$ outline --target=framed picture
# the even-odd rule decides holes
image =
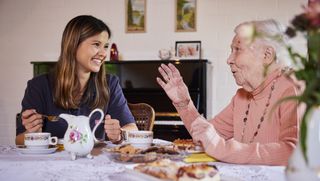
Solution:
[[[127,33],[144,32],[146,31],[146,24],[145,26],[146,20],[146,0],[125,0],[126,2],[126,9],[125,14],[126,20],[126,31]]]
[[[175,47],[176,57],[176,58],[181,59],[201,59],[201,41],[176,41]]]
[[[176,0],[176,5],[175,30],[177,32],[192,32],[196,31],[196,14],[197,4],[197,0]]]

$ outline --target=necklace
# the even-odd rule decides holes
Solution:
[[[272,83],[270,92],[266,103],[265,106],[264,110],[261,117],[260,118],[259,124],[257,126],[256,131],[255,131],[253,136],[250,141],[250,143],[252,143],[257,135],[260,129],[261,125],[264,121],[265,118],[264,118],[267,112],[267,108],[268,108],[270,104],[270,100],[272,96],[272,94],[275,88],[275,84],[277,80],[280,76],[282,74],[282,70],[278,75],[273,81]],[[241,136],[242,136],[241,141],[242,142],[243,142],[245,130],[247,125],[247,121],[249,113],[251,101],[252,101],[252,98],[249,94],[248,96],[248,100],[250,97],[250,100],[247,106],[247,110],[245,112],[245,116],[243,120],[244,125],[243,128]]]

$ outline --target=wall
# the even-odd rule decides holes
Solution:
[[[60,0],[56,1],[48,0],[0,0],[0,38],[1,42],[0,47],[0,83],[1,87],[0,106],[0,144],[13,144],[15,135],[15,114],[21,110],[21,100],[23,96],[27,81],[32,78],[32,67],[29,61],[56,61],[59,54],[61,35],[65,25],[72,18],[81,14],[91,14],[103,20],[111,27],[113,35],[112,41],[116,42],[123,59],[157,59],[158,49],[174,47],[175,41],[202,40],[202,57],[210,61],[208,84],[208,97],[209,117],[213,116],[227,104],[237,88],[226,62],[227,57],[230,51],[229,45],[233,35],[233,28],[242,21],[256,19],[274,18],[285,24],[297,13],[301,11],[301,5],[308,0],[198,0],[197,32],[179,33],[174,32],[174,16],[175,0],[147,0],[147,33],[140,33],[126,34],[124,20],[125,0]]]

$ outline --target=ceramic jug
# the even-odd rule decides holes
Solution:
[[[67,121],[68,125],[68,127],[64,136],[64,146],[65,150],[69,152],[71,155],[72,160],[75,160],[77,156],[81,157],[85,156],[88,158],[94,158],[91,154],[91,150],[93,149],[95,140],[96,141],[98,141],[94,135],[95,131],[104,118],[104,114],[102,110],[100,109],[95,109],[90,113],[89,117],[81,115],[80,116],[76,116],[67,114],[60,114],[59,117]],[[99,120],[95,126],[92,131],[91,131],[89,122],[90,118],[95,112],[100,112],[101,116]]]

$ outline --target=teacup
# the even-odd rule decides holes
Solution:
[[[137,148],[144,149],[146,149],[151,146],[151,145],[153,141],[153,132],[151,131],[128,131],[127,134],[127,138],[129,143],[133,146]]]
[[[64,140],[62,139],[58,139],[58,141],[57,145],[58,151],[60,151],[64,150]]]
[[[24,144],[25,144],[27,148],[32,149],[46,149],[50,146],[48,145],[56,145],[58,142],[58,138],[56,137],[51,137],[51,133],[44,132],[42,133],[26,133],[24,137]]]

